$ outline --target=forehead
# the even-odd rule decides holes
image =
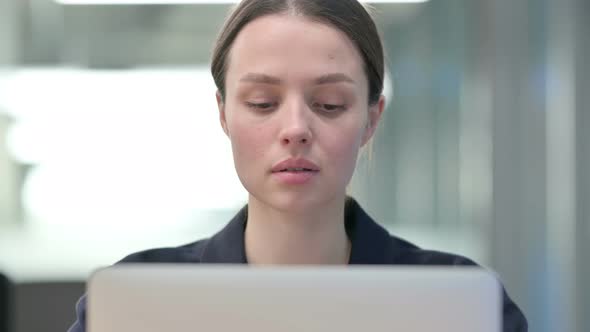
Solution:
[[[356,80],[361,80],[364,76],[362,59],[355,45],[343,32],[328,24],[316,22],[304,17],[284,14],[286,15],[269,15],[258,18],[246,25],[240,32],[233,43],[228,60],[227,82],[249,72],[257,72],[290,79],[304,79],[335,72],[343,73],[352,77]]]

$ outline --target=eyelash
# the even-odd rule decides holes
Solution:
[[[277,104],[277,103],[270,102],[258,103],[246,102],[246,105],[250,108],[263,111],[266,111]]]
[[[314,103],[313,106],[319,106],[323,107],[323,112],[326,113],[336,113],[347,110],[346,109],[346,105],[342,104],[337,105],[335,104],[326,104]]]
[[[331,104],[326,104],[314,103],[311,105],[315,107],[320,106],[324,108],[322,112],[330,114],[333,113],[337,113],[346,110],[346,105],[342,104],[341,105]],[[246,102],[246,105],[250,108],[261,111],[268,111],[279,103],[272,102],[258,103]]]

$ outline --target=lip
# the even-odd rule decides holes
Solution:
[[[319,168],[316,164],[304,158],[290,158],[280,162],[275,165],[271,168],[272,173],[277,173],[288,168],[305,168],[310,170],[314,172],[318,172]]]
[[[302,158],[290,158],[276,164],[272,169],[272,176],[280,183],[288,185],[303,185],[313,180],[319,171],[319,167],[309,160]],[[310,171],[282,171],[288,168],[304,168]]]
[[[287,172],[276,172],[272,173],[272,177],[280,183],[286,185],[302,185],[306,184],[310,182],[315,178],[318,173],[317,171],[313,171],[293,172],[285,171]]]

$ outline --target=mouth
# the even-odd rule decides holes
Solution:
[[[283,185],[304,185],[312,182],[318,177],[316,176],[320,169],[315,163],[304,158],[289,158],[275,165],[272,169],[273,178]]]
[[[318,172],[318,170],[307,168],[284,168],[286,169],[281,169],[277,171],[272,172],[275,173],[282,173],[289,172],[293,173],[310,172]]]
[[[313,162],[304,158],[289,158],[278,163],[272,167],[271,172],[274,173],[315,173],[319,171],[319,167]]]
[[[272,176],[280,183],[284,185],[304,185],[312,182],[316,177],[319,170],[312,169],[308,168],[299,168],[296,167],[292,168],[286,168],[277,170],[272,172]]]

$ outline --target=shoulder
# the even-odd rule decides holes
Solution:
[[[424,265],[457,266],[479,266],[476,262],[466,257],[460,255],[439,251],[422,249],[415,245],[403,239],[390,235],[389,246],[390,263],[404,265]],[[528,331],[528,324],[526,318],[521,310],[511,298],[510,298],[500,280],[498,280],[502,288],[503,332],[524,332]]]
[[[161,248],[157,248],[136,252],[127,256],[115,264],[138,263],[201,263],[201,258],[205,247],[210,239],[203,239],[191,243],[176,247]],[[76,304],[76,320],[72,326],[68,329],[68,332],[84,332],[86,328],[87,294],[84,294]]]
[[[202,239],[197,241],[176,247],[154,248],[133,253],[127,256],[115,264],[132,263],[200,263],[204,249],[210,239]]]
[[[393,263],[403,265],[465,265],[469,266],[478,265],[474,261],[466,257],[452,253],[434,250],[423,249],[410,242],[395,236],[389,234],[389,249],[388,251]]]

